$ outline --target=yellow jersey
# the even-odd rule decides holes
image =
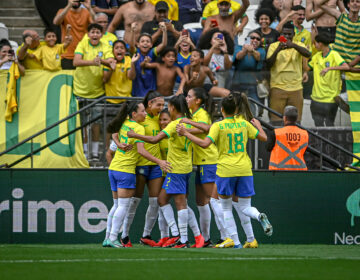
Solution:
[[[62,70],[61,63],[61,55],[65,52],[64,45],[65,44],[56,44],[55,46],[51,47],[45,45],[40,48],[39,48],[33,53],[36,58],[41,62],[44,70],[53,71],[57,71]]]
[[[204,7],[202,18],[204,20],[209,17],[212,16],[217,15],[219,14],[219,10],[217,4],[219,3],[215,0],[210,2]],[[231,1],[230,4],[231,4],[229,12],[229,14],[231,14],[237,10],[238,10],[241,8],[241,4],[235,1]]]
[[[217,163],[217,175],[220,177],[252,176],[252,164],[247,152],[246,147],[248,139],[255,139],[259,132],[253,125],[245,120],[239,118],[230,117],[215,123],[211,126],[208,136],[212,142],[216,144],[218,150],[219,156]]]
[[[312,92],[311,97],[314,101],[318,102],[327,103],[335,103],[334,98],[340,93],[342,85],[341,74],[339,70],[331,70],[327,72],[324,76],[321,76],[320,73],[324,68],[331,67],[340,66],[346,62],[340,55],[337,51],[330,50],[328,54],[323,58],[322,52],[318,52],[311,60],[308,64],[311,69],[313,69],[314,83]]]
[[[105,92],[106,96],[112,96],[119,97],[117,96],[126,97],[131,97],[132,87],[132,80],[128,78],[127,74],[131,67],[131,57],[125,55],[123,61],[117,63],[116,68],[113,72],[109,80],[105,85]],[[112,99],[107,99],[108,102],[116,104],[124,102],[126,100]],[[104,71],[109,71],[109,67],[104,67]]]
[[[36,59],[32,58],[31,58],[27,55],[26,55],[24,59],[21,61],[25,69],[43,69],[42,63]],[[34,54],[37,50],[46,45],[46,42],[41,40],[39,46],[34,49],[27,48],[27,54]],[[23,47],[24,43],[23,43],[18,47],[17,52],[17,56],[18,54],[20,49]]]
[[[299,29],[295,26],[294,28],[295,34],[293,38],[293,42],[298,43],[303,43],[309,51],[310,50],[311,50],[312,41],[311,40],[311,33],[307,30],[304,27],[300,32]]]
[[[105,32],[107,33],[103,34],[100,40],[102,42],[107,45],[111,48],[113,48],[113,44],[117,39],[116,35],[110,32]],[[86,33],[83,38],[82,40],[84,40],[89,39],[88,34]]]
[[[101,65],[99,66],[86,66],[76,67],[74,75],[74,91],[75,95],[85,98],[96,98],[104,94],[103,75],[103,66]],[[90,44],[89,38],[81,41],[76,47],[75,54],[80,54],[84,60],[92,60],[96,58],[96,55],[102,59],[107,59],[113,56],[111,48],[102,42],[100,41],[98,45],[94,46]]]
[[[147,115],[144,122],[140,123],[144,128],[145,130],[145,135],[148,136],[156,136],[160,131],[159,120],[159,116],[150,116],[148,113]],[[144,146],[147,151],[155,157],[159,159],[161,159],[160,145],[159,143],[153,144],[147,143],[145,142]],[[137,162],[137,166],[157,165],[154,163],[148,160],[143,157],[139,157],[139,161]]]
[[[119,132],[119,139],[120,143],[132,144],[133,148],[129,151],[123,151],[118,148],[117,149],[114,157],[110,164],[109,169],[110,170],[118,171],[123,172],[135,174],[136,164],[140,156],[137,151],[136,143],[144,142],[134,138],[128,138],[127,133],[128,131],[132,130],[136,133],[141,135],[145,135],[145,130],[143,126],[139,124],[134,121],[126,119]]]
[[[270,88],[278,88],[287,91],[295,91],[303,89],[302,82],[302,56],[297,50],[293,48],[282,50],[277,54],[276,60],[270,71],[271,71]],[[276,42],[271,44],[270,44],[267,55],[267,58],[270,58],[281,42]],[[297,43],[296,44],[302,47],[307,47],[302,43]]]
[[[192,172],[192,152],[191,141],[187,137],[183,136],[179,136],[176,131],[176,125],[180,123],[181,118],[171,121],[163,131],[168,137],[168,148],[167,161],[171,163],[172,169],[171,173],[186,174]],[[185,125],[186,128],[191,128],[191,125]]]
[[[193,145],[193,164],[196,165],[203,165],[216,164],[217,162],[218,154],[216,146],[212,143],[208,148],[204,149],[197,145]],[[200,107],[197,111],[192,114],[193,118],[192,119],[194,122],[203,123],[210,125],[212,124],[209,114],[204,109]],[[202,134],[195,135],[203,140],[207,135],[206,133],[202,133]]]
[[[179,20],[179,9],[177,1],[173,0],[148,0],[148,2],[155,6],[159,1],[165,1],[168,5],[169,9],[168,13],[168,17],[170,20],[177,21]]]

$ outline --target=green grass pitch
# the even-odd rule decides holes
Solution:
[[[257,249],[173,249],[151,248],[136,245],[132,248],[115,249],[111,248],[102,248],[100,244],[85,244],[83,245],[0,245],[0,279],[4,280],[13,279],[32,279],[36,280],[47,279],[131,279],[135,280],[140,279],[232,279],[333,279],[341,280],[360,279],[360,246],[300,245],[262,245]]]

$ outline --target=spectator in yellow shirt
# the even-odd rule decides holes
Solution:
[[[61,70],[61,56],[69,45],[72,39],[71,35],[65,36],[64,44],[56,44],[57,38],[55,31],[52,29],[45,29],[44,34],[44,38],[46,43],[47,44],[37,49],[33,54],[37,60],[41,63],[44,70],[53,71],[57,71]]]
[[[39,36],[37,32],[33,30],[24,30],[23,35],[23,43],[19,48],[17,51],[18,60],[21,61],[25,68],[26,69],[42,69],[42,64],[37,60],[35,58],[33,54],[34,52],[45,44],[45,42],[41,41]]]

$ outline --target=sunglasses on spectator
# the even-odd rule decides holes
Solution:
[[[262,39],[260,37],[252,36],[251,35],[250,39],[259,41]]]

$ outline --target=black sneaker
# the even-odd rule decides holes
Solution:
[[[213,244],[212,243],[210,238],[209,240],[205,241],[203,247],[204,248],[208,247],[212,247]]]

